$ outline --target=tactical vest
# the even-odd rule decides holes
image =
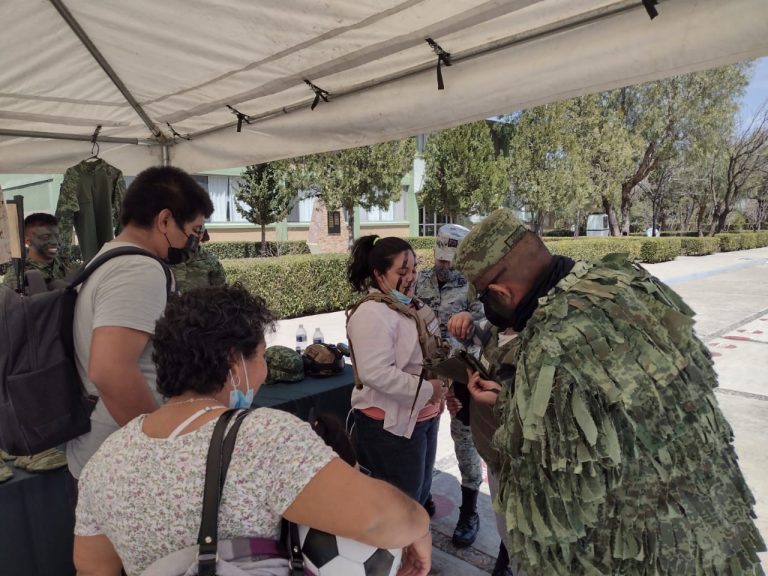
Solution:
[[[425,364],[428,360],[437,359],[446,353],[440,333],[439,322],[431,308],[415,298],[416,308],[402,304],[389,295],[379,292],[370,292],[346,310],[346,319],[347,327],[351,317],[361,304],[370,300],[386,304],[389,308],[413,320],[416,324],[420,346]],[[349,343],[356,389],[362,389],[363,385],[358,375],[354,352],[353,344],[350,339]],[[419,390],[427,371],[423,368],[420,375]]]

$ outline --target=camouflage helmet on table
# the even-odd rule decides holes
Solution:
[[[264,355],[268,369],[268,373],[264,384],[273,384],[277,382],[298,382],[304,379],[304,366],[301,355],[297,352],[285,346],[276,345],[270,347],[266,350]]]
[[[316,343],[307,347],[304,353],[303,358],[305,373],[310,376],[317,377],[325,377],[337,374],[343,371],[345,364],[343,353],[333,344]]]

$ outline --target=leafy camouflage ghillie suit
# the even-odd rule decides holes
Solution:
[[[50,281],[63,279],[71,272],[75,269],[75,266],[65,259],[57,256],[49,263],[45,263],[29,258],[25,259],[25,270],[40,270],[47,285]],[[3,278],[4,283],[14,289],[18,288],[18,281],[15,273],[12,269],[7,272]]]
[[[194,288],[214,286],[222,286],[226,284],[226,277],[224,269],[217,257],[204,249],[200,248],[197,254],[185,263],[172,266],[172,268],[176,282],[177,290],[182,293],[190,290]]]
[[[66,170],[60,190],[56,211],[61,233],[60,239],[62,255],[70,256],[72,241],[72,229],[76,230],[84,264],[88,262],[100,249],[103,245],[121,231],[120,216],[122,201],[125,194],[125,184],[121,171],[102,160],[98,159],[92,162],[83,161]]]
[[[713,392],[718,383],[709,352],[693,333],[693,312],[670,288],[621,257],[613,256],[591,264],[580,262],[545,295],[521,332],[514,387],[505,386],[497,403],[500,427],[492,440],[501,460],[499,506],[506,518],[511,555],[520,560],[527,575],[716,575],[763,574],[756,553],[765,547],[752,519],[753,499],[736,462],[731,429],[722,415]],[[459,251],[457,266],[471,279],[478,278],[480,266],[469,263],[473,258],[483,262],[513,247],[520,237],[507,215],[493,213],[474,238],[467,236]],[[496,242],[505,244],[507,249],[487,245]]]

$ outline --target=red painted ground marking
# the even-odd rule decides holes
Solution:
[[[751,334],[761,334],[765,333],[761,330],[755,330],[751,332],[753,333]]]
[[[719,343],[717,342],[711,342],[713,343],[709,343],[709,347],[712,348],[718,347],[719,345]]]
[[[724,336],[725,339],[739,341],[749,341],[750,339],[749,337],[745,336],[727,335],[729,336]],[[736,346],[730,345],[730,347],[734,347]]]
[[[728,349],[733,349],[737,348],[737,346],[732,344],[727,345],[723,346],[723,348]]]
[[[737,332],[746,332],[746,330],[744,329],[741,329],[737,330]]]
[[[432,519],[434,521],[450,515],[451,513],[456,507],[452,500],[445,496],[433,492],[432,497],[435,504],[436,511]]]
[[[721,357],[722,355],[721,353],[717,352],[711,352],[711,356],[714,357]]]

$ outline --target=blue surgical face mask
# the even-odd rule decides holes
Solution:
[[[412,301],[412,297],[406,295],[397,290],[389,290],[389,295],[395,299],[399,302],[404,305],[410,305]]]
[[[243,368],[243,372],[245,376],[246,390],[244,394],[239,388],[240,382],[235,383],[235,379],[230,369],[230,378],[232,381],[233,389],[230,393],[229,402],[229,408],[234,409],[249,409],[252,404],[254,396],[254,392],[249,383],[248,374],[245,364],[243,355],[241,353],[241,361]]]

